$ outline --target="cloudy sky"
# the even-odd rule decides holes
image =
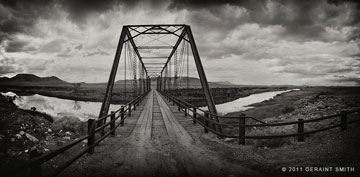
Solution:
[[[30,73],[42,76],[57,76],[64,80],[72,82],[103,82],[107,81],[122,25],[137,24],[187,24],[191,26],[207,76],[210,81],[228,81],[239,84],[347,85],[351,86],[360,85],[360,4],[355,1],[322,0],[314,1],[305,1],[235,0],[226,1],[158,0],[124,0],[120,1],[112,0],[36,0],[32,1],[22,0],[0,0],[0,76],[13,76],[19,73]]]

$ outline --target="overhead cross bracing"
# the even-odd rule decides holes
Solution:
[[[102,117],[108,113],[115,77],[119,64],[120,56],[124,56],[125,68],[125,77],[129,74],[131,78],[125,78],[125,84],[127,79],[131,79],[131,84],[135,87],[134,91],[134,95],[138,94],[135,90],[139,87],[143,87],[141,84],[145,81],[148,85],[150,81],[150,77],[158,77],[158,89],[166,89],[173,86],[177,87],[179,82],[186,76],[181,76],[186,66],[186,72],[187,83],[189,82],[189,55],[191,55],[195,63],[197,72],[199,76],[201,84],[209,110],[213,114],[217,113],[214,102],[200,58],[190,26],[182,24],[161,24],[157,25],[129,25],[123,26],[110,75],[104,101],[99,116]],[[127,68],[131,72],[126,72]],[[189,88],[189,83],[186,87]],[[185,65],[185,60],[187,61]]]

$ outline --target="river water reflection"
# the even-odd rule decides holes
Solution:
[[[275,97],[277,95],[283,93],[289,92],[295,90],[301,90],[299,89],[290,89],[292,90],[276,91],[266,92],[249,95],[249,96],[237,99],[233,101],[228,102],[216,105],[216,107],[218,114],[223,115],[224,115],[231,112],[243,111],[254,107],[249,106],[249,105],[271,99]],[[207,110],[207,107],[201,107],[201,109]]]
[[[97,102],[77,101],[66,99],[62,99],[35,94],[30,96],[17,96],[14,102],[19,108],[25,109],[29,110],[31,107],[35,107],[37,111],[46,113],[50,115],[56,119],[68,117],[66,118],[77,118],[82,121],[86,121],[91,118],[95,119],[98,117],[102,102]],[[111,104],[110,107],[109,112],[119,109],[121,105],[115,105]],[[13,96],[17,94],[10,92],[0,94],[4,95]]]
[[[102,102],[73,101],[75,100],[62,99],[35,94],[30,96],[18,96],[13,102],[20,108],[29,110],[31,107],[35,107],[37,111],[46,113],[50,115],[56,119],[63,118],[77,118],[82,121],[86,121],[91,118],[96,119],[99,113]],[[253,108],[247,105],[249,105],[260,102],[270,99],[274,98],[276,95],[294,90],[300,90],[298,89],[291,89],[293,90],[275,91],[253,94],[249,96],[225,103],[216,105],[217,110],[219,115],[224,115],[231,112],[241,111]],[[111,104],[109,111],[114,111],[120,108],[121,105],[115,105]],[[17,95],[11,92],[1,93],[2,95],[13,96]],[[207,110],[207,107],[201,107],[201,109]]]

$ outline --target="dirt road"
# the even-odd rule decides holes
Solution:
[[[229,162],[222,158],[216,152],[208,150],[206,146],[193,139],[177,120],[174,114],[157,91],[152,91],[149,95],[138,119],[131,133],[127,137],[121,136],[106,139],[100,146],[96,148],[96,153],[81,159],[64,172],[61,176],[164,176],[258,176],[262,176],[259,172],[246,168],[244,164],[237,164],[233,162]],[[143,107],[139,107],[138,112]]]

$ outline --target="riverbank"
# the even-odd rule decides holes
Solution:
[[[201,140],[212,148],[218,150],[227,158],[249,164],[253,167],[265,172],[271,176],[358,176],[360,165],[360,155],[357,150],[360,146],[360,138],[359,123],[348,125],[348,130],[343,132],[338,128],[333,129],[306,136],[304,143],[298,142],[295,137],[264,140],[246,140],[245,145],[238,145],[238,140],[229,138],[223,139],[216,139],[214,134],[201,134]],[[249,105],[255,107],[248,110],[231,113],[227,116],[234,116],[245,113],[246,115],[254,117],[268,123],[276,123],[294,121],[301,119],[307,120],[335,114],[339,113],[340,111],[358,109],[360,106],[360,87],[309,87],[304,88],[299,91],[294,91],[281,94],[269,100],[251,105]],[[290,126],[267,127],[252,129],[247,129],[246,135],[277,135],[293,133],[297,133],[297,126],[289,125]],[[339,123],[340,117],[335,119],[318,123],[310,123],[305,126],[305,131],[315,130]],[[334,167],[334,172],[313,172],[305,171],[305,167]],[[351,167],[356,172],[335,172],[335,167]],[[359,113],[348,116],[350,120],[355,118],[359,120]],[[251,124],[256,122],[249,120],[247,123]],[[285,167],[285,173],[281,170]],[[289,172],[291,169],[296,171]],[[302,173],[299,169],[303,169]]]
[[[38,86],[15,85],[9,86],[0,86],[0,91],[5,93],[10,91],[15,93],[20,96],[27,96],[36,94],[63,99],[67,99],[77,101],[102,102],[104,98],[106,87],[102,84],[85,84],[75,90],[71,85],[45,86],[46,85]],[[285,87],[281,86],[277,87],[255,86],[251,86],[247,87],[231,87],[215,88],[211,88],[215,103],[218,104],[225,103],[231,101],[254,94],[259,93],[265,92],[285,90],[290,89],[296,87]],[[174,95],[183,100],[187,100],[187,93],[189,93],[189,103],[199,107],[206,106],[207,104],[205,99],[204,94],[201,88],[192,88],[188,89],[184,89],[170,90],[169,92]],[[115,85],[113,91],[112,95],[111,104],[125,104],[134,98],[134,90],[129,85],[126,91],[126,97],[125,94],[125,89],[120,85]]]
[[[308,116],[312,117],[322,115],[329,115],[337,113],[343,110],[349,110],[360,107],[360,87],[304,87],[299,90],[283,93],[276,96],[272,99],[250,105],[248,106],[254,107],[244,111],[231,112],[226,115],[229,116],[234,116],[244,114],[261,120],[280,116],[280,119],[286,119],[286,116],[292,116],[301,115]]]
[[[297,121],[300,119],[307,120],[338,114],[342,111],[348,111],[358,109],[360,108],[360,87],[308,87],[300,90],[292,91],[280,94],[276,96],[272,99],[250,105],[248,106],[254,107],[247,110],[229,113],[225,116],[237,116],[244,114],[267,123],[279,123]],[[247,135],[259,136],[266,135],[276,135],[297,133],[297,125],[288,125],[284,126],[275,126],[267,127],[247,128]],[[280,139],[270,141],[264,140],[249,140],[250,143],[256,146],[273,147],[279,147],[285,144],[292,144],[293,142],[286,138],[278,138]],[[340,118],[323,121],[310,123],[305,125],[305,131],[316,130],[334,125],[340,122]],[[234,119],[221,119],[220,121],[228,123],[238,123],[238,120]],[[248,118],[246,124],[255,124],[259,122]],[[233,133],[238,131],[235,127],[226,131],[228,131]],[[357,114],[349,116],[349,119],[356,118]]]
[[[72,141],[76,138],[86,133],[86,122],[84,123],[76,119],[63,119],[55,120],[50,116],[45,113],[32,110],[26,110],[20,109],[8,99],[4,96],[0,95],[0,163],[0,168],[17,165],[29,159],[30,151],[36,152],[42,154],[54,149],[68,142]]]
[[[215,104],[220,104],[236,100],[237,99],[249,96],[253,94],[268,92],[277,91],[282,91],[290,89],[297,88],[297,87],[276,86],[272,87],[260,86],[252,86],[250,87],[240,87],[218,88],[211,88],[211,92],[213,96]],[[189,89],[179,89],[166,91],[169,93],[174,96],[182,100],[187,101],[191,104],[198,107],[203,107],[208,105],[204,96],[204,92],[199,88],[191,88]]]

